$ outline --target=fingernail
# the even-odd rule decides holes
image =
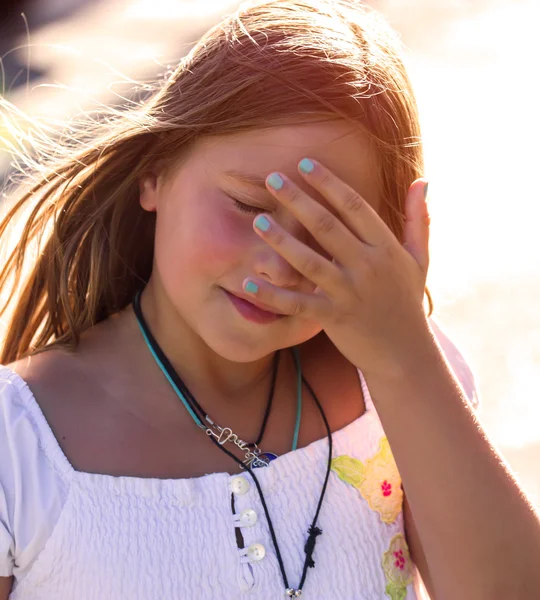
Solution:
[[[429,182],[427,182],[425,183],[424,192],[424,199],[427,199],[428,191]]]
[[[307,174],[312,172],[314,169],[314,164],[310,159],[306,158],[303,158],[299,163],[299,169],[303,172]]]
[[[254,224],[256,228],[264,232],[268,231],[270,227],[270,223],[268,219],[263,215],[259,215],[255,220]]]
[[[279,174],[277,173],[273,173],[268,176],[267,180],[268,184],[269,185],[276,190],[280,190],[283,186],[283,180]]]
[[[245,291],[249,293],[253,293],[254,294],[258,292],[259,288],[259,286],[253,282],[249,281],[245,286]]]

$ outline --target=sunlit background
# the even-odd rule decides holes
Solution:
[[[419,100],[426,153],[426,174],[429,179],[432,222],[432,264],[429,284],[436,302],[436,314],[473,367],[481,397],[480,417],[490,436],[515,471],[533,502],[540,507],[540,231],[540,188],[537,181],[540,167],[540,125],[538,92],[540,68],[540,2],[536,0],[374,0],[370,3],[381,11],[401,34],[408,49],[409,69]],[[207,27],[239,5],[239,1],[181,0],[45,0],[6,2],[0,25],[0,51],[3,55],[5,94],[22,110],[47,119],[63,119],[102,102],[116,101],[137,85],[169,69]],[[0,148],[0,169],[7,166],[9,156]]]

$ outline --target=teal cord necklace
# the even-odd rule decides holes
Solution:
[[[278,456],[271,452],[262,452],[259,447],[264,434],[273,399],[280,354],[276,352],[274,360],[272,381],[265,415],[257,441],[248,443],[240,438],[228,427],[222,427],[213,421],[201,407],[172,366],[152,335],[142,314],[140,303],[140,294],[134,298],[133,306],[137,321],[146,344],[154,359],[197,426],[204,430],[206,434],[213,437],[221,446],[228,442],[233,443],[246,453],[243,463],[245,467],[256,468],[266,466]],[[292,348],[297,374],[297,413],[292,447],[293,451],[297,449],[302,407],[302,375],[300,361],[297,348]]]

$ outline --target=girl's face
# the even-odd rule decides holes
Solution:
[[[321,331],[321,324],[298,317],[278,316],[258,311],[246,299],[241,284],[248,275],[264,278],[276,286],[309,292],[315,287],[296,271],[253,231],[253,219],[262,212],[270,212],[278,222],[300,240],[326,255],[298,221],[280,205],[265,188],[264,179],[273,171],[282,171],[320,202],[328,204],[297,175],[297,164],[304,157],[316,158],[356,190],[378,210],[379,205],[378,170],[370,143],[350,123],[333,121],[282,126],[202,140],[198,142],[176,171],[167,177],[147,177],[141,183],[141,204],[144,209],[157,212],[154,267],[150,284],[153,296],[161,296],[160,307],[166,306],[216,353],[227,359],[242,362],[257,360],[278,349],[300,344]]]

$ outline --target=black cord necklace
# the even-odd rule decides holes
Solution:
[[[290,588],[284,567],[275,532],[260,484],[252,468],[246,469],[254,481],[258,491],[268,524],[285,588],[285,594],[289,597],[300,597],[307,574],[307,569],[315,566],[313,555],[317,536],[323,533],[316,525],[326,490],[331,468],[332,452],[332,434],[326,416],[316,395],[303,375],[302,382],[306,387],[313,398],[322,416],[327,432],[329,450],[326,474],[314,517],[308,531],[308,536],[304,548],[306,554],[300,582],[298,588]],[[170,383],[184,392],[191,401],[193,407],[203,414],[204,412],[173,367],[150,332],[142,313],[140,305],[140,295],[138,292],[133,301],[133,308],[148,347],[154,358],[162,367]],[[210,435],[211,441],[242,467],[244,463],[231,452]],[[258,441],[262,438],[269,411],[268,405]],[[296,348],[292,348],[295,358],[299,362],[298,352]],[[273,397],[274,381],[272,387],[271,394]],[[205,425],[200,425],[202,429]]]
[[[192,410],[197,412],[200,418],[199,423],[194,419],[197,425],[205,421],[211,426],[205,427],[206,433],[216,438],[221,445],[229,441],[243,449],[249,448],[251,457],[248,463],[251,467],[266,466],[277,457],[276,453],[269,452],[262,452],[259,446],[264,436],[273,401],[280,357],[280,351],[275,353],[273,361],[271,382],[264,417],[257,439],[253,442],[245,442],[237,437],[230,429],[221,427],[214,422],[200,405],[177,373],[172,365],[153,336],[143,315],[140,303],[140,292],[133,298],[133,309],[146,340],[155,359],[170,377],[189,403]],[[242,463],[246,467],[246,460]]]

